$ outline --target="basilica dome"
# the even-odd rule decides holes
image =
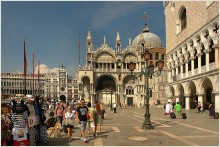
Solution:
[[[149,29],[145,23],[145,25],[143,31],[137,36],[135,38],[132,43],[132,45],[134,48],[138,48],[138,44],[141,36],[143,32],[144,42],[145,40],[145,47],[147,48],[151,48],[162,47],[162,42],[160,38],[155,34],[150,32]]]

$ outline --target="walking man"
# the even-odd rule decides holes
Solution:
[[[116,103],[113,104],[114,113],[116,113]]]
[[[180,117],[181,109],[181,105],[179,103],[178,101],[174,107],[177,113],[177,118],[182,118]]]
[[[78,108],[77,106],[76,114],[76,118],[80,125],[81,133],[82,138],[80,138],[84,140],[85,143],[87,141],[85,136],[85,132],[87,124],[87,115],[89,114],[89,110],[85,105],[85,100],[83,99],[81,99],[81,104]]]

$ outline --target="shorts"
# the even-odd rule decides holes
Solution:
[[[94,122],[92,121],[88,121],[87,124],[87,128],[94,128],[95,126]]]
[[[80,121],[80,130],[86,130],[87,122],[88,121]]]
[[[61,125],[63,121],[63,117],[61,116],[57,116],[58,121]]]
[[[70,125],[66,125],[67,128],[74,128],[74,126]]]

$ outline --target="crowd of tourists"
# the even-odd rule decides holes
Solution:
[[[72,129],[77,126],[78,127],[79,127],[81,131],[79,135],[80,135],[82,140],[87,143],[86,135],[92,133],[94,137],[95,137],[101,133],[101,126],[103,122],[105,110],[101,104],[100,104],[97,100],[93,106],[92,106],[90,102],[86,104],[84,99],[80,99],[80,103],[69,103],[65,104],[63,101],[55,103],[57,104],[55,105],[50,105],[49,108],[49,114],[50,118],[48,119],[46,123],[48,127],[48,128],[53,127],[57,122],[58,124],[58,135],[63,132],[68,134],[67,135],[69,140],[69,142],[73,141],[72,136]]]
[[[165,114],[166,115],[173,119],[177,118],[180,119],[182,118],[185,119],[187,118],[186,114],[182,112],[182,104],[181,106],[179,102],[178,102],[171,104],[171,103],[169,100],[168,102],[165,106],[164,104]],[[210,111],[209,112],[209,118],[212,119],[218,119],[218,113],[215,113],[215,109],[213,104],[214,103],[210,102],[207,107],[206,110]],[[203,105],[199,102],[195,101],[195,112],[197,113],[201,113],[205,112],[205,109]],[[174,109],[175,111],[172,110]]]
[[[80,99],[80,103],[66,103],[62,101],[55,103],[48,104],[48,107],[46,106],[41,98],[37,96],[25,99],[18,97],[16,97],[10,100],[10,102],[2,102],[1,107],[1,146],[28,146],[47,145],[48,141],[48,129],[54,127],[57,123],[58,136],[62,133],[66,134],[69,140],[69,142],[73,141],[72,137],[73,127],[79,127],[81,131],[79,135],[81,137],[82,141],[87,142],[86,136],[92,133],[94,137],[101,133],[101,126],[103,122],[105,110],[101,104],[97,100],[93,106],[90,102],[86,103],[84,99]],[[49,112],[49,118],[46,118],[45,112]]]
[[[43,108],[41,107],[43,106],[42,101],[40,97],[36,96],[37,97],[30,98],[26,101],[20,97],[16,97],[10,100],[10,102],[2,102],[1,105],[1,145],[4,146],[25,146],[29,145],[31,146],[42,145],[46,145],[48,141],[47,130],[46,126],[44,122],[46,121],[45,112]]]

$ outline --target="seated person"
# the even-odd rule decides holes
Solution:
[[[201,103],[199,102],[196,108],[198,112],[200,112],[202,107]]]

